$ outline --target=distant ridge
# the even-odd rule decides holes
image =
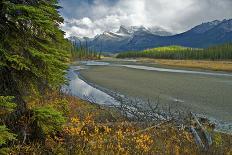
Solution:
[[[210,22],[202,23],[183,33],[174,35],[166,30],[160,27],[149,28],[149,29],[142,26],[133,26],[131,27],[121,26],[117,32],[105,32],[91,39],[87,39],[89,47],[98,50],[105,52],[110,52],[114,53],[126,51],[131,50],[136,50],[134,51],[143,50],[149,48],[157,47],[162,46],[176,45],[197,48],[203,48],[208,47],[212,45],[216,45],[229,42],[232,42],[232,19],[226,20],[226,19],[222,21],[216,20]],[[77,42],[83,41],[83,38],[78,38]],[[72,36],[69,40],[76,41]]]

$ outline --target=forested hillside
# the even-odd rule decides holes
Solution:
[[[101,52],[102,51],[98,52],[88,47],[88,43],[86,41],[85,45],[82,45],[82,43],[79,44],[75,41],[70,40],[71,44],[72,44],[71,53],[73,59],[76,60],[76,59],[83,60],[96,60],[101,58]]]
[[[203,49],[189,48],[178,46],[172,46],[162,47],[144,50],[145,51],[136,52],[138,51],[131,51],[123,53],[118,54],[117,57],[118,58],[136,58],[143,57],[147,58],[164,59],[184,59],[209,60],[231,60],[232,58],[232,44],[228,43],[227,44],[219,45],[220,46],[215,46]]]

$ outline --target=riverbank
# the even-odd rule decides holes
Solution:
[[[136,69],[132,69],[124,67],[114,66],[91,66],[89,69],[80,71],[81,75],[87,81],[95,84],[105,88],[111,90],[125,94],[132,97],[139,98],[148,99],[156,101],[158,97],[161,104],[178,104],[179,106],[193,109],[201,113],[218,118],[220,120],[231,120],[230,112],[232,108],[230,103],[231,99],[231,94],[230,96],[231,88],[231,77],[221,77],[205,75],[188,75],[188,74],[157,72]]]
[[[165,120],[153,121],[139,121],[139,119],[131,119],[125,116],[120,109],[103,105],[93,104],[78,98],[70,96],[66,94],[54,93],[50,92],[42,101],[33,99],[32,106],[37,102],[42,106],[51,106],[61,112],[66,119],[66,121],[62,126],[58,133],[53,133],[46,135],[45,144],[43,145],[37,143],[25,145],[17,145],[9,150],[13,154],[17,154],[18,152],[26,154],[33,154],[31,153],[41,154],[49,152],[55,154],[66,154],[67,152],[71,154],[90,154],[95,151],[99,154],[226,154],[230,154],[232,151],[230,147],[232,137],[231,135],[213,131],[211,125],[207,123],[208,121],[204,119],[200,121],[208,131],[212,137],[212,144],[209,149],[203,148],[195,143],[195,139],[193,135],[190,131],[191,125],[190,127],[191,122],[184,123],[178,125],[174,120],[166,118]],[[74,68],[74,73],[79,75],[79,72],[83,72],[95,67],[97,66],[85,66],[89,69],[82,70],[80,71],[81,66],[77,66],[77,68]],[[96,64],[100,65],[101,63],[90,62],[91,65]],[[72,80],[77,76],[68,76]],[[194,122],[191,127],[195,128]],[[80,89],[76,89],[76,91],[80,91]]]
[[[203,142],[205,138],[201,136],[201,131],[198,131],[190,117],[182,117],[181,120],[187,120],[180,124],[174,120],[167,117],[165,120],[153,121],[142,121],[138,118],[136,119],[132,119],[123,114],[121,110],[117,108],[104,105],[100,105],[88,102],[79,98],[57,92],[50,92],[40,100],[33,100],[29,104],[30,107],[36,104],[46,107],[47,106],[52,107],[57,110],[66,118],[64,124],[60,126],[60,130],[58,132],[47,134],[45,137],[45,143],[41,145],[40,143],[29,143],[22,145],[17,143],[8,150],[8,153],[15,154],[21,153],[22,154],[42,154],[46,153],[57,154],[90,154],[93,152],[100,154],[177,154],[230,154],[232,151],[230,147],[232,138],[230,134],[223,133],[211,130],[215,127],[206,119],[199,119],[203,126],[206,128],[212,139],[212,143],[209,149],[206,148],[208,144],[204,141],[202,146],[197,145],[195,141],[196,137],[189,131],[194,129],[195,127]],[[89,69],[82,70],[80,71],[81,66],[76,66],[72,73],[79,75],[79,72],[87,71],[97,66],[85,66]],[[74,79],[79,76],[68,76],[68,78]],[[0,149],[0,154],[6,150]],[[77,89],[74,91],[81,91],[81,89]],[[90,64],[100,64],[91,62]],[[72,83],[75,85],[78,83]]]
[[[189,68],[193,68],[209,70],[216,71],[223,71],[232,72],[232,61],[216,61],[198,60],[179,60],[161,59],[154,59],[144,58],[135,59],[139,62],[146,63],[151,63],[168,66],[176,67]]]
[[[232,72],[232,61],[219,61],[201,60],[178,60],[164,59],[160,59],[142,58],[134,58],[122,59],[110,57],[103,57],[101,61],[112,62],[116,63],[119,62],[135,62],[148,65],[153,65],[165,68],[170,68],[170,67],[174,68],[185,69],[196,69],[208,71],[219,71]]]
[[[213,143],[207,151],[200,148],[195,142],[194,138],[187,128],[180,128],[176,126],[175,122],[169,121],[161,121],[160,123],[150,122],[131,121],[122,115],[116,109],[98,105],[87,102],[78,98],[63,94],[52,92],[51,91],[44,101],[36,100],[32,102],[38,102],[43,105],[48,105],[60,110],[67,119],[61,130],[57,133],[46,135],[45,144],[41,145],[40,143],[26,144],[23,145],[19,144],[11,148],[8,152],[12,154],[34,154],[32,153],[41,154],[47,153],[58,154],[64,154],[68,153],[73,154],[90,154],[93,152],[100,154],[220,154],[231,153],[230,143],[231,145],[231,135],[210,131],[213,141]],[[0,152],[5,150],[0,150]]]

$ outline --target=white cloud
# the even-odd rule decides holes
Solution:
[[[192,27],[205,21],[209,21],[217,19],[232,18],[232,10],[231,8],[232,4],[232,0],[219,0],[221,1],[213,0],[162,0],[114,0],[114,3],[111,2],[112,0],[93,0],[93,3],[86,3],[89,1],[83,0],[77,0],[76,3],[71,0],[61,0],[61,5],[63,5],[64,9],[62,12],[65,17],[66,23],[62,25],[63,30],[67,33],[66,36],[85,36],[92,37],[104,31],[114,31],[118,29],[121,25],[134,26],[138,26],[143,25],[147,27],[160,26],[165,28],[173,32],[182,32]]]

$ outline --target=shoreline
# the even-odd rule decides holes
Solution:
[[[145,100],[149,99],[155,101],[159,96],[161,103],[170,103],[175,98],[186,101],[187,104],[183,104],[188,107],[192,107],[195,109],[201,109],[200,111],[207,114],[210,113],[219,115],[221,119],[222,120],[231,118],[228,113],[228,111],[231,107],[231,104],[229,104],[231,96],[229,93],[231,90],[231,77],[213,77],[205,75],[182,74],[176,73],[161,72],[157,72],[142,70],[133,69],[124,67],[110,66],[91,66],[90,68],[84,71],[80,71],[82,77],[87,81],[101,86],[102,87],[107,89],[103,91],[113,90],[122,94],[125,94],[133,98],[137,97],[141,98]],[[220,114],[223,109],[226,112],[224,116],[221,116]],[[213,105],[216,108],[212,108]]]
[[[138,58],[134,60],[136,60],[139,62],[144,63],[148,63],[161,65],[173,67],[177,67],[189,69],[202,69],[208,71],[222,71],[231,73],[232,71],[232,61],[220,61],[202,60],[186,60],[162,59],[141,58]]]
[[[199,113],[195,113],[200,117],[198,118],[206,118],[211,122],[215,124],[216,124],[217,128],[214,130],[221,133],[232,134],[232,131],[229,129],[227,128],[231,126],[231,123],[226,121],[222,121],[221,119],[217,119],[212,116],[208,116],[207,114],[204,114],[200,112]],[[91,86],[109,95],[115,99],[116,99],[117,96],[122,96],[126,98],[127,99],[133,99],[121,94],[121,93],[108,89],[98,85],[98,84],[88,81],[79,71],[78,71],[77,70],[79,78]]]

